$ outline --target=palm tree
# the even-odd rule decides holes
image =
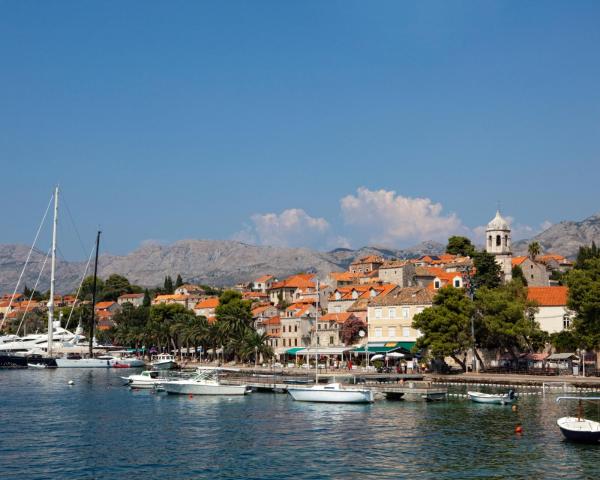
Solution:
[[[248,329],[241,343],[240,353],[241,359],[247,360],[251,357],[261,355],[265,359],[271,358],[274,354],[272,349],[268,343],[268,337],[266,333],[259,333],[252,329]],[[254,361],[258,361],[256,357]]]
[[[540,242],[534,241],[528,245],[528,252],[531,259],[534,260],[541,252],[541,247],[539,243]]]

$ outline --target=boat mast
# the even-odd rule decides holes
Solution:
[[[56,185],[54,195],[54,214],[52,238],[51,257],[51,270],[50,291],[50,295],[48,303],[48,330],[47,334],[48,338],[48,344],[47,351],[48,355],[52,355],[53,347],[53,332],[54,310],[55,279],[56,255],[57,232],[58,214],[59,188]]]
[[[318,278],[316,282],[317,298],[316,304],[315,323],[314,331],[315,335],[315,385],[318,385],[318,347],[317,349],[318,343],[318,327],[319,307],[320,303],[319,290],[319,281]]]
[[[97,231],[96,247],[95,256],[94,273],[93,280],[92,303],[92,308],[90,325],[89,346],[89,354],[91,358],[93,355],[93,343],[95,324],[95,312],[96,298],[97,276],[98,259],[99,251],[99,247],[101,231]]]

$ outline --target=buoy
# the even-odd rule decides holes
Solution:
[[[188,398],[192,399],[193,397],[192,393],[191,395],[190,393]]]
[[[512,407],[512,411],[515,412],[519,411],[518,410],[518,406],[517,405],[513,405]]]
[[[68,385],[74,385],[74,381],[73,380],[69,380],[68,383]]]
[[[521,434],[523,430],[521,425],[517,425],[515,428],[515,433],[520,434]]]

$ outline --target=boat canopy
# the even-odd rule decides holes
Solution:
[[[416,342],[406,341],[408,342],[370,342],[367,344],[368,348],[368,353],[387,353],[395,351],[400,351],[404,353],[410,353],[411,349],[412,349]],[[361,353],[367,352],[364,345],[353,350],[354,352]]]

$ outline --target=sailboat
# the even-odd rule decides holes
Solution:
[[[346,387],[339,383],[330,383],[319,386],[318,379],[318,348],[315,348],[315,385],[311,387],[288,387],[288,392],[295,401],[330,403],[372,403],[374,400],[374,395],[371,389]],[[313,338],[317,335],[319,308],[319,281],[316,282],[317,298],[315,321],[315,326],[313,334]],[[315,347],[317,343],[315,340]]]

